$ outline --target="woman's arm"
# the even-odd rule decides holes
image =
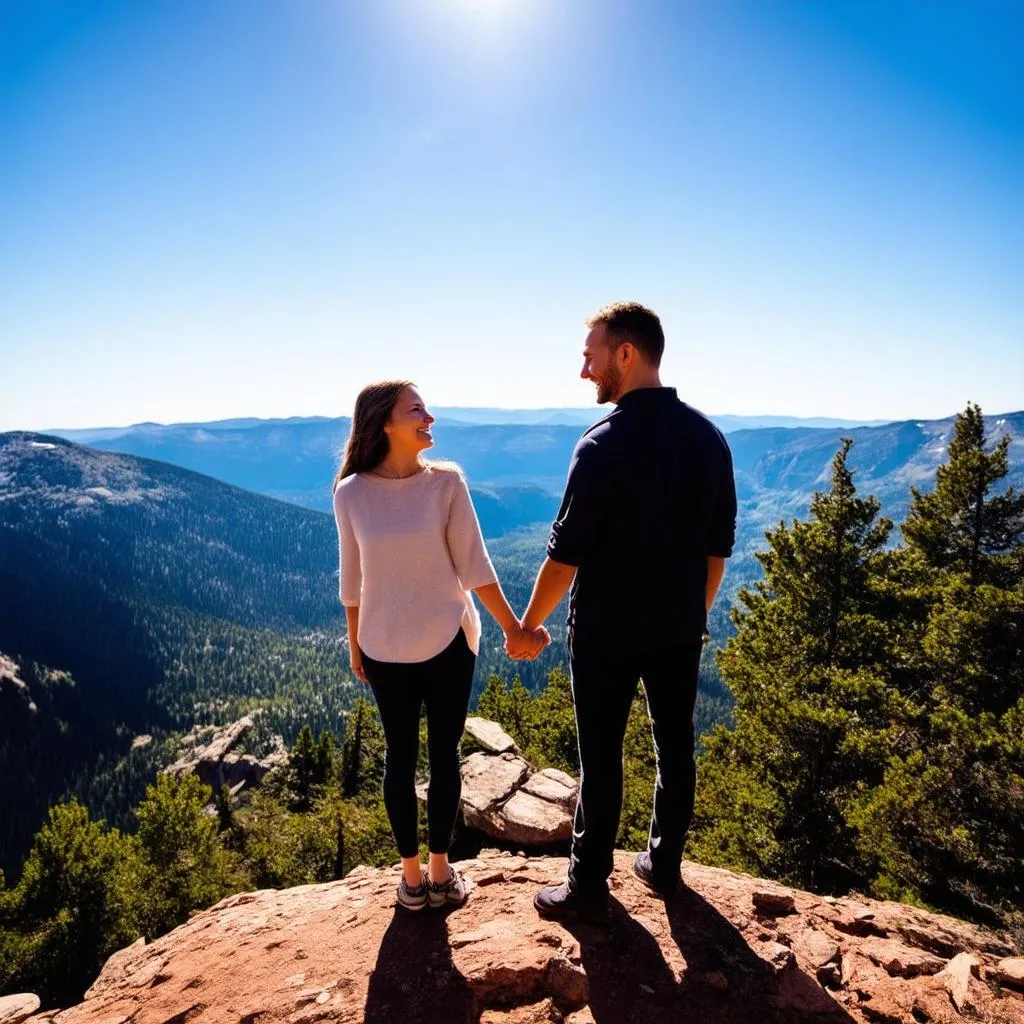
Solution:
[[[455,481],[448,522],[447,539],[450,554],[461,585],[479,596],[481,601],[502,629],[506,638],[506,652],[513,657],[535,657],[550,639],[544,640],[542,635],[527,637],[506,598],[489,557],[466,483],[460,473]]]
[[[368,682],[363,666],[362,652],[358,644],[358,625],[359,607],[346,605],[345,610],[347,625],[351,669],[358,679],[364,682]]]
[[[492,583],[475,588],[475,593],[504,632],[506,639],[506,649],[510,656],[534,658],[546,645],[542,637],[525,633],[519,620],[515,615],[504,594],[499,583]]]

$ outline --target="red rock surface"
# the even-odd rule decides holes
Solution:
[[[902,905],[847,898],[831,900],[752,878],[687,862],[683,870],[688,886],[667,903],[652,896],[631,874],[632,855],[617,852],[610,926],[564,926],[537,918],[531,902],[537,888],[563,879],[565,859],[524,857],[487,851],[462,866],[476,886],[466,907],[446,913],[396,911],[392,905],[397,870],[359,868],[339,882],[232,896],[148,946],[140,943],[114,954],[81,1005],[31,1018],[32,1024],[249,1024],[337,1022],[472,1024],[619,1024],[838,1022],[948,1022],[970,1020],[1024,1024],[1024,993],[996,980],[997,971],[1012,979],[1006,965],[1019,954],[1004,936]]]

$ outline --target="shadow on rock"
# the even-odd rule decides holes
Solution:
[[[695,892],[684,890],[665,905],[673,937],[687,963],[687,969],[677,978],[663,955],[656,939],[613,898],[609,925],[605,928],[582,925],[567,926],[577,940],[590,989],[589,1007],[596,1024],[620,1024],[624,1021],[699,1021],[703,1024],[785,1024],[854,1021],[815,981],[806,976],[793,964],[777,971],[754,952],[739,933],[717,910]]]
[[[476,1024],[480,1016],[480,1008],[465,979],[453,965],[445,914],[428,911],[413,913],[396,908],[394,916],[383,938],[369,983],[365,1013],[365,1024],[436,1024],[439,1020],[456,1024]]]
[[[809,977],[800,970],[792,954],[780,945],[778,962],[773,966],[752,950],[738,930],[713,906],[695,891],[683,886],[665,905],[673,938],[688,966],[679,983],[679,1004],[708,1022],[775,1022],[847,1021],[853,1024],[854,1019],[826,993],[816,979]]]

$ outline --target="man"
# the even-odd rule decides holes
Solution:
[[[715,597],[734,541],[736,502],[730,452],[723,436],[706,418],[679,400],[673,388],[663,387],[658,374],[665,340],[658,316],[637,303],[617,303],[601,310],[589,320],[581,377],[596,384],[598,404],[615,403],[616,409],[584,433],[573,454],[565,493],[523,623],[540,641],[542,624],[571,585],[567,634],[582,775],[566,883],[542,889],[535,898],[536,909],[544,916],[599,920],[607,914],[608,884],[622,801],[622,749],[627,720],[639,680],[643,677],[658,765],[648,849],[636,857],[634,871],[653,891],[667,895],[677,887],[683,846],[693,809],[695,782],[693,714],[706,617]]]

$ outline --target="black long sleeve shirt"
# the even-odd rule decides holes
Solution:
[[[623,395],[614,411],[587,430],[576,446],[561,507],[552,528],[547,551],[552,560],[578,567],[570,594],[569,629],[575,636],[601,634],[640,649],[654,649],[701,637],[706,627],[705,595],[708,556],[730,557],[734,542],[737,506],[730,450],[723,435],[706,417],[679,400],[674,388],[643,388]]]

